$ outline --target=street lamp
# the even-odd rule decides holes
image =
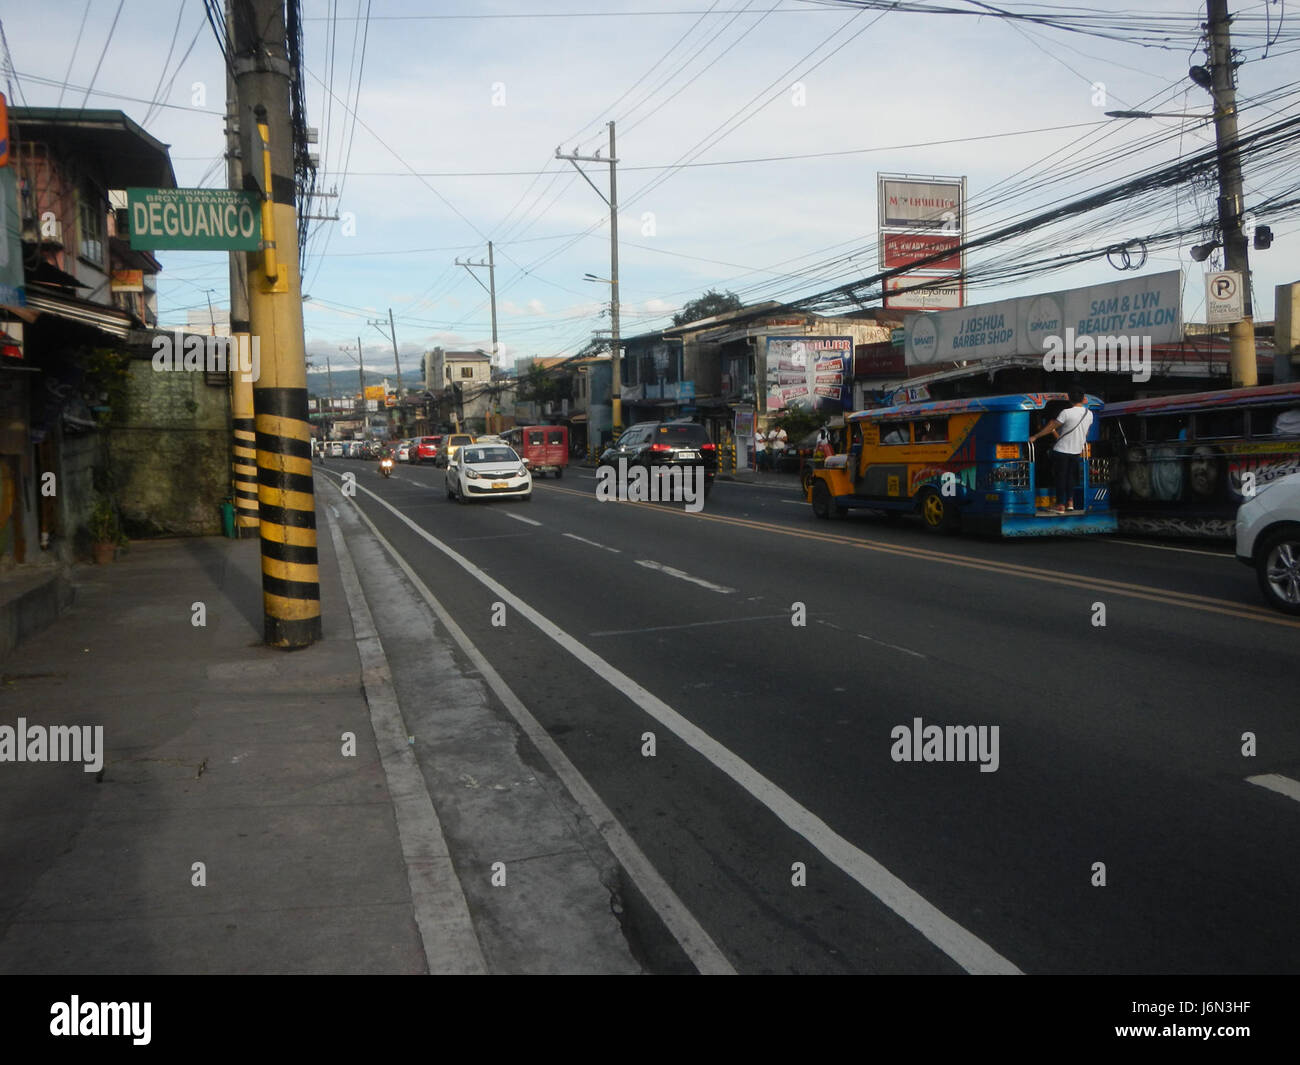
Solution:
[[[1139,110],[1119,110],[1105,112],[1106,117],[1125,119],[1168,118],[1211,120],[1217,116],[1213,113],[1208,114],[1196,113],[1151,112]]]

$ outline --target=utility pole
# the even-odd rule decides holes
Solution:
[[[395,333],[395,327],[392,309],[390,306],[389,311],[389,317],[390,333],[395,361],[396,383],[396,396],[399,409],[402,395],[402,385],[399,354]]]
[[[262,251],[248,253],[250,334],[261,342],[260,375],[252,385],[257,442],[259,509],[265,643],[288,651],[309,646],[322,638],[319,576],[301,286],[297,243],[296,192],[290,86],[295,73],[288,59],[284,0],[242,0],[232,6],[233,38],[230,58],[236,84],[244,185],[262,195]]]
[[[399,355],[395,333],[395,326],[392,310],[390,306],[388,316],[388,326],[386,330],[382,320],[368,320],[368,323],[390,339],[392,345],[395,363],[396,379],[396,394],[395,419],[396,427],[400,430],[402,426],[401,419],[401,409],[402,385]]]
[[[1250,387],[1258,383],[1247,237],[1242,228],[1244,206],[1235,91],[1235,69],[1230,41],[1230,19],[1226,0],[1207,0],[1211,85],[1214,107],[1219,179],[1218,215],[1226,269],[1239,272],[1242,280],[1244,318],[1230,326],[1230,367],[1232,387]]]
[[[487,262],[474,263],[467,260],[463,262],[458,258],[454,260],[454,264],[465,267],[480,286],[488,292],[490,299],[491,313],[492,357],[494,367],[498,351],[498,335],[493,243],[488,241],[488,258]],[[489,269],[489,286],[483,286],[481,281],[473,272],[472,268],[485,268]]]
[[[587,182],[610,207],[611,237],[611,413],[613,437],[617,439],[622,430],[619,313],[618,234],[618,216],[616,174],[615,123],[611,120],[608,124],[609,136],[609,158],[602,158],[598,151],[594,156],[564,155],[557,146],[555,158],[570,161]],[[610,177],[610,194],[607,198],[576,164],[582,161],[608,164]]]
[[[334,407],[334,391],[332,383],[332,370],[330,358],[327,353],[326,357],[327,365],[327,378],[329,397],[329,414],[325,421],[327,433],[332,432],[332,419]]]
[[[235,504],[237,533],[241,538],[259,527],[258,502],[258,479],[254,411],[253,384],[248,375],[236,371],[237,365],[252,365],[242,359],[229,371],[232,441],[232,496]],[[248,295],[248,259],[246,253],[231,252],[229,258],[230,352],[240,356],[251,349]],[[240,150],[239,107],[234,76],[227,70],[226,134],[228,187],[236,191],[243,188],[243,169]],[[230,1],[226,2],[227,38],[234,40],[234,29]]]

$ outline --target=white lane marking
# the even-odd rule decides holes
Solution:
[[[534,520],[514,513],[506,512],[506,516],[507,516],[517,521],[525,523],[532,526],[539,527],[543,524],[539,521]]]
[[[1152,549],[1209,556],[1224,559],[1230,559],[1234,557],[1229,552],[1218,552],[1180,547],[1145,543],[1136,541],[1112,538],[1101,538],[1101,542]]]
[[[1300,783],[1287,777],[1277,774],[1265,774],[1246,778],[1246,782],[1277,792],[1294,800],[1300,801]]]
[[[928,656],[910,649],[897,645],[860,633],[853,633],[857,638],[896,650],[909,655],[924,659]],[[818,620],[819,624],[841,631],[847,631],[840,626],[824,620]]]
[[[622,630],[606,630],[587,633],[591,637],[601,637],[631,635],[653,632],[669,631],[683,629],[758,621],[773,620],[780,620],[788,622],[791,615],[787,613],[783,614],[741,618],[734,618],[659,626]]]
[[[500,534],[471,537],[460,537],[452,538],[453,542],[474,542],[507,538],[529,538],[532,534],[522,532],[514,534]],[[407,509],[411,509],[408,505]]]
[[[794,505],[805,506],[809,505],[803,500],[790,500],[780,500],[777,502],[781,502]]]
[[[925,659],[927,656],[921,653],[896,645],[859,633],[856,636],[861,639],[902,652],[915,657]]]
[[[614,553],[621,553],[620,549],[616,549],[584,538],[567,532],[562,534],[563,536],[583,543],[595,547]]]
[[[732,594],[735,589],[713,583],[693,576],[685,572],[651,560],[637,560],[636,564],[697,585],[724,594]]]
[[[817,816],[742,759],[487,574],[363,485],[364,492],[533,624],[543,634],[558,644],[743,788],[797,834],[809,841],[817,850],[965,970],[977,974],[1019,974],[1021,970],[982,940],[958,924],[871,857],[847,841]],[[606,837],[615,853],[614,838],[635,849],[635,845],[577,771],[500,679],[440,606],[434,608],[491,685],[500,685],[513,702],[501,697],[506,706],[518,705],[520,726],[538,730],[529,737],[545,752],[553,748],[567,770],[573,781],[561,774],[576,796],[586,795],[604,814],[597,824],[603,835],[608,827],[616,825],[621,837]],[[400,567],[433,605],[435,600],[392,546],[388,548]],[[688,954],[692,951],[662,909],[660,913]],[[701,927],[699,933],[720,962],[730,967]],[[680,919],[695,920],[666,885],[662,884],[680,909]],[[354,498],[351,503],[377,536],[381,535]],[[640,851],[636,851],[649,874],[659,877]],[[698,968],[701,962],[691,955]]]
[[[591,786],[409,565],[352,498],[354,510],[416,588],[461,649],[582,808],[617,859],[697,969],[705,975],[736,975],[733,966]],[[481,570],[413,522],[367,488],[365,492],[487,587],[501,587]],[[525,617],[541,618],[528,607],[524,606]],[[523,603],[507,591],[511,603]]]
[[[352,618],[369,714],[397,824],[416,922],[429,971],[436,974],[484,974],[487,970],[464,894],[421,770],[408,740],[409,733],[395,695],[391,671],[344,537],[336,508],[330,503],[334,518],[329,525],[345,595]]]

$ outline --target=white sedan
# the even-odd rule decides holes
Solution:
[[[1256,570],[1259,585],[1265,599],[1274,608],[1287,613],[1300,615],[1300,474],[1292,474],[1259,487],[1256,493],[1240,506],[1236,520],[1236,558]]]
[[[532,477],[527,465],[510,446],[502,445],[489,445],[467,444],[460,447],[446,468],[446,498],[466,503],[475,498],[520,498],[529,502],[532,492]]]

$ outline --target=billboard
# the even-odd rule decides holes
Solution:
[[[811,336],[769,336],[766,341],[767,410],[791,409],[836,412],[852,407],[853,353],[853,337]]]
[[[919,310],[942,310],[963,306],[964,288],[961,281],[964,262],[961,248],[965,238],[965,177],[918,179],[878,175],[879,250],[878,261],[883,270],[907,270],[907,273],[885,279],[881,300],[886,309]]]
[[[959,276],[944,277],[911,272],[885,280],[886,305],[892,309],[921,310],[941,310],[963,307],[963,286]]]
[[[887,269],[905,267],[920,259],[945,252],[950,253],[925,265],[926,269],[957,272],[961,271],[960,237],[957,233],[949,234],[929,234],[893,233],[885,232],[882,241],[882,266]]]
[[[963,179],[959,178],[919,181],[879,177],[878,193],[881,229],[936,231],[958,234],[964,230]]]
[[[1181,341],[1182,327],[1180,308],[1181,271],[1175,270],[1144,277],[932,313],[909,315],[904,323],[906,364],[921,365],[1016,355],[1043,355],[1049,338],[1064,339],[1067,328],[1077,337],[1138,336],[1158,345]]]

